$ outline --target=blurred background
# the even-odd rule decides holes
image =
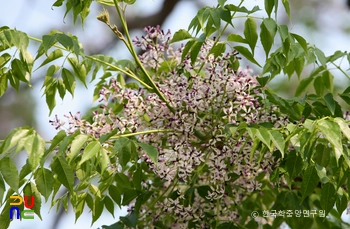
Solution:
[[[104,9],[93,1],[91,11],[83,26],[77,21],[77,25],[73,25],[73,19],[70,13],[64,19],[65,7],[52,8],[54,1],[40,0],[18,0],[6,1],[2,0],[0,7],[0,27],[5,25],[27,33],[28,35],[39,38],[53,30],[63,31],[77,36],[82,44],[87,54],[97,54],[102,53],[110,55],[117,59],[124,59],[130,57],[123,45],[105,25],[95,18]],[[17,127],[28,126],[34,127],[44,139],[49,140],[58,132],[48,123],[56,114],[62,118],[71,111],[74,115],[77,111],[86,112],[93,106],[92,99],[94,83],[89,84],[87,90],[78,82],[74,98],[67,94],[64,101],[57,97],[57,104],[50,117],[41,89],[45,75],[46,69],[40,69],[33,73],[32,89],[22,85],[19,95],[11,87],[0,99],[0,139],[4,139],[9,134],[11,130]],[[346,0],[294,0],[290,2],[293,21],[292,25],[281,6],[278,20],[279,24],[288,24],[292,32],[303,36],[309,43],[314,44],[329,55],[337,50],[350,51],[350,13],[349,6]],[[174,33],[180,28],[186,29],[199,9],[210,4],[215,5],[217,1],[211,0],[138,0],[136,4],[127,8],[127,18],[132,38],[136,35],[142,35],[142,29],[149,25],[161,25],[164,30],[170,29]],[[41,229],[91,228],[91,212],[86,211],[75,224],[74,213],[71,209],[66,213],[62,209],[57,212],[55,206],[50,212],[50,203],[45,203],[42,212],[43,222],[37,217],[33,220],[15,221],[11,223],[10,229],[23,229],[33,227]],[[292,96],[295,91],[297,80],[296,76],[289,80],[287,76],[280,75],[269,85],[275,90],[280,92],[285,96]],[[106,211],[102,216],[92,227],[96,228],[113,223],[126,212],[122,209],[115,212],[115,219]],[[349,85],[349,80],[337,72],[333,72],[336,78],[335,85],[342,90]],[[246,1],[248,8],[258,4],[263,10],[263,0],[250,0]],[[243,20],[234,22],[236,33],[243,33]],[[117,16],[113,8],[105,7],[110,13],[112,22],[118,24]],[[34,57],[39,43],[31,42],[29,50]],[[263,64],[264,58],[263,52],[257,52],[257,61]],[[25,153],[17,161],[18,166],[23,166],[25,158]],[[239,0],[227,0],[228,3],[238,4]],[[342,64],[343,69],[349,69],[348,64]],[[251,66],[258,75],[260,69]],[[348,220],[349,216],[343,214]]]

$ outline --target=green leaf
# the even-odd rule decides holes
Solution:
[[[76,83],[75,79],[73,75],[68,69],[64,68],[62,70],[62,77],[64,84],[66,88],[72,96],[73,97],[74,97],[74,93],[76,85]]]
[[[22,138],[18,143],[16,147],[15,153],[17,154],[17,153],[22,151],[24,148],[25,143],[28,137],[24,137],[26,138]]]
[[[85,199],[88,207],[92,210],[93,210],[94,206],[94,201],[91,195],[89,194],[88,193]]]
[[[318,75],[326,70],[326,68],[322,66],[320,66],[316,68],[311,71],[310,77],[314,77]]]
[[[119,162],[122,167],[126,166],[126,165],[130,160],[132,152],[132,142],[130,139],[126,138],[120,138],[116,140],[114,146],[114,151],[118,153],[118,158]]]
[[[58,59],[63,56],[63,54],[62,50],[58,49],[55,50],[48,55],[48,56],[38,68],[39,68],[57,59]]]
[[[281,38],[282,42],[285,42],[286,40],[289,36],[288,27],[285,25],[279,25],[277,28]]]
[[[191,63],[194,64],[197,59],[199,53],[203,44],[204,44],[204,41],[206,36],[207,35],[203,34],[199,37],[201,38],[196,39],[196,40],[192,46],[191,45],[190,51],[190,55]]]
[[[88,140],[89,139],[89,135],[81,134],[76,136],[75,137],[71,144],[70,151],[67,157],[69,163],[73,161],[80,152],[82,151],[83,147]]]
[[[56,39],[57,35],[55,34],[51,35],[44,35],[42,38],[42,42],[38,50],[38,53],[35,59],[37,59],[44,53],[46,53],[47,55],[48,50],[57,42]]]
[[[136,190],[130,189],[128,190],[126,190],[123,197],[122,205],[125,205],[123,206],[130,204],[130,202],[134,200],[138,195],[138,192]]]
[[[275,37],[277,30],[277,26],[276,21],[271,18],[265,18],[267,19],[263,19],[262,25],[263,23],[273,38]]]
[[[158,153],[159,155],[157,148],[151,145],[139,142],[137,144],[144,150],[145,150],[147,154],[154,163],[157,164],[158,160]]]
[[[3,178],[0,174],[0,202],[3,203],[3,199],[6,189],[5,183]]]
[[[327,59],[325,55],[320,49],[316,48],[315,47],[315,51],[314,51],[317,57],[321,64],[321,65],[325,67],[327,63]]]
[[[334,119],[334,123],[335,121],[339,126],[341,130],[341,131],[348,140],[350,140],[350,131],[349,124],[342,118],[341,118],[338,117]]]
[[[1,27],[5,29],[0,30],[0,42],[6,47],[5,50],[8,47],[16,46],[20,51],[21,52],[25,52],[27,48],[29,43],[29,39],[26,33],[13,29],[12,29]],[[0,45],[0,49],[2,48]],[[2,50],[0,50],[0,51],[4,51]]]
[[[273,143],[277,149],[281,152],[282,158],[284,157],[284,152],[285,144],[283,136],[279,131],[274,130],[270,130],[269,133],[270,136]]]
[[[0,147],[0,154],[6,155],[10,153],[17,144],[23,139],[27,137],[31,130],[23,128],[16,128],[7,136],[4,142]]]
[[[44,197],[46,201],[47,201],[53,190],[54,180],[53,176],[50,170],[49,170],[45,168],[39,168],[36,172],[34,176],[35,180],[36,186],[38,190]]]
[[[56,73],[60,68],[60,66],[56,65],[51,65],[48,69],[46,73],[46,77],[47,79],[51,79]],[[43,88],[45,86],[47,86],[47,82],[44,82]]]
[[[303,161],[300,155],[297,154],[295,150],[294,150],[289,153],[286,161],[286,165],[287,171],[289,175],[292,180],[298,176],[301,172],[303,168]]]
[[[328,183],[322,185],[321,192],[321,197],[320,202],[323,210],[325,210],[325,215],[327,216],[328,214],[333,208],[335,204],[336,200],[336,191],[334,185],[328,182]]]
[[[330,71],[325,71],[322,73],[322,77],[324,85],[323,85],[329,92],[333,93],[334,89],[334,76],[332,75]]]
[[[135,189],[140,191],[142,188],[141,184],[142,182],[142,170],[139,166],[136,171],[134,173],[132,179]]]
[[[10,158],[6,157],[0,160],[0,172],[5,181],[15,192],[20,193],[18,192],[19,184],[19,176],[17,168],[13,161]]]
[[[246,48],[242,46],[236,46],[233,48],[237,51],[251,62],[259,66],[260,68],[261,66],[254,58],[254,57],[250,51]]]
[[[336,200],[336,205],[339,215],[341,216],[344,211],[347,207],[348,203],[347,198],[345,195],[339,195],[338,193]]]
[[[20,181],[24,179],[26,176],[32,172],[31,168],[29,164],[28,159],[27,159],[25,164],[23,166],[20,171],[19,178]]]
[[[18,93],[20,82],[18,78],[16,77],[15,76],[12,70],[10,70],[5,73],[7,74],[5,74],[7,79],[9,80],[10,84],[16,91]]]
[[[104,206],[104,202],[98,197],[94,199],[94,203],[92,211],[92,220],[91,227],[95,221],[100,218],[101,215],[103,211]]]
[[[290,13],[290,9],[289,0],[282,0],[282,5],[283,3],[286,12],[290,20],[292,20],[292,17]]]
[[[315,149],[315,154],[314,152],[313,160],[319,165],[325,167],[329,164],[330,160],[331,150],[331,148],[327,147],[326,146],[322,144],[318,144]]]
[[[5,53],[1,55],[0,58],[0,69],[4,67],[2,66],[5,66],[11,58],[11,55],[7,53]]]
[[[45,90],[43,94],[46,94],[46,102],[50,110],[50,115],[52,111],[56,104],[56,102],[55,97],[57,89],[57,79],[53,77],[56,72],[58,71],[59,67],[60,66],[52,65],[48,68],[44,82],[43,87],[45,87]]]
[[[95,196],[96,197],[100,198],[102,197],[100,188],[93,184],[89,184],[88,187],[89,192]]]
[[[0,98],[1,98],[3,94],[7,91],[8,86],[8,82],[7,75],[10,73],[8,72],[5,74],[1,74],[1,71],[0,73]]]
[[[201,28],[199,25],[200,25],[199,21],[197,16],[199,12],[198,12],[196,16],[192,19],[188,27],[188,31],[190,31],[192,28],[193,33],[194,31],[196,36],[199,32]]]
[[[221,19],[219,13],[215,8],[214,10],[210,10],[209,12],[210,14],[210,18],[211,18],[216,29],[219,30],[221,25]]]
[[[115,6],[114,3],[114,1],[112,0],[96,0],[97,3],[109,6]]]
[[[78,194],[76,199],[76,203],[75,205],[73,204],[74,209],[75,213],[75,222],[76,222],[83,212],[86,200],[85,202],[85,200],[87,196],[87,193],[85,192]]]
[[[136,228],[137,223],[138,219],[137,215],[133,210],[133,212],[125,217],[122,217],[121,215],[120,219],[125,225],[129,227]]]
[[[78,42],[76,37],[69,35],[67,35],[63,33],[56,33],[56,38],[58,42],[62,44],[65,48],[74,53],[76,56],[77,57],[79,56],[81,48],[80,49],[80,45]]]
[[[40,214],[41,204],[41,197],[39,192],[36,186],[32,181],[25,186],[23,190],[24,196],[34,196],[34,204],[33,209],[37,216],[42,220],[41,213]]]
[[[319,129],[322,133],[332,145],[334,149],[335,153],[335,156],[337,160],[338,161],[343,151],[343,147],[341,141],[341,134],[339,125],[332,121],[330,120],[322,119],[317,122],[317,125]]]
[[[95,141],[90,142],[85,148],[82,154],[82,157],[80,162],[79,163],[80,165],[90,159],[99,155],[99,151],[100,151],[102,147],[99,141],[95,140]]]
[[[83,83],[86,88],[87,88],[86,82],[86,78],[87,74],[85,66],[83,63],[79,63],[78,59],[76,58],[68,58],[68,61],[72,67],[76,77]]]
[[[103,200],[104,204],[104,205],[109,212],[110,212],[113,217],[114,217],[114,204],[112,200],[109,196],[105,196]]]
[[[125,174],[121,173],[117,173],[115,176],[115,178],[117,185],[118,188],[123,190],[123,191],[127,189],[132,189],[131,184],[129,177],[128,178]]]
[[[36,169],[36,168],[39,164],[44,154],[45,150],[45,140],[35,132],[30,136],[27,139],[24,145],[24,149],[25,148],[28,155],[28,160],[32,170]]]
[[[232,26],[233,26],[232,22],[232,18],[231,13],[229,10],[222,8],[217,9],[215,10],[217,11],[219,15],[222,20],[228,23]]]
[[[194,43],[196,42],[195,39],[191,39],[193,40],[188,41],[184,47],[183,50],[181,59],[182,61],[189,56],[188,53],[191,49]]]
[[[118,74],[117,78],[117,82],[119,82],[123,89],[124,88],[125,88],[126,83],[125,80],[124,76],[122,74]]]
[[[246,21],[245,20],[244,33],[245,39],[246,39],[250,47],[253,54],[254,54],[254,52],[258,37],[257,30],[257,26],[256,21],[252,18],[248,17]]]
[[[181,41],[192,38],[192,37],[186,30],[182,29],[180,29],[180,30],[176,32],[170,42],[171,43],[172,43],[176,42]]]
[[[315,91],[318,96],[322,96],[324,93],[324,85],[323,80],[321,76],[317,76],[314,81],[314,85]]]
[[[301,202],[302,203],[304,199],[312,193],[315,189],[319,181],[319,178],[316,170],[314,166],[309,166],[306,170],[303,177],[302,178],[301,191],[302,195]]]
[[[264,128],[260,127],[262,128],[257,129],[255,135],[260,141],[262,141],[272,152],[271,145],[271,140],[269,132]]]
[[[4,208],[3,206],[2,211],[0,216],[0,220],[1,224],[0,225],[0,229],[8,229],[10,225],[10,223],[11,221],[9,216],[10,212],[10,208],[11,206],[9,200],[7,200],[4,204]]]
[[[124,229],[124,225],[123,223],[119,221],[119,222],[113,224],[108,226],[104,225],[102,225],[102,229]]]
[[[260,29],[261,29],[260,35],[260,39],[265,52],[265,58],[267,59],[272,46],[274,41],[274,37],[272,35],[269,31],[264,23],[261,23]]]
[[[308,54],[308,46],[306,41],[302,36],[292,33],[290,33],[294,39],[296,39],[300,45],[303,49],[306,54]]]
[[[63,79],[57,79],[56,84],[57,84],[57,88],[59,93],[60,98],[63,100],[66,93],[66,88],[62,80]]]
[[[73,191],[74,181],[74,174],[73,170],[68,164],[66,160],[61,156],[56,156],[51,164],[51,168],[53,173],[57,176],[58,181],[59,181],[71,192]]]
[[[226,48],[226,44],[222,42],[218,42],[210,51],[210,53],[213,53],[215,58],[217,58],[217,57],[222,55],[225,52]]]
[[[106,149],[105,151],[102,147],[100,151],[100,156],[101,172],[102,170],[101,174],[103,174],[110,165],[110,160],[107,154]]]
[[[218,2],[220,6],[224,6],[227,0],[218,0]]]
[[[325,95],[324,98],[326,105],[331,112],[333,116],[334,116],[336,108],[337,103],[334,99],[332,93],[329,93]]]
[[[342,149],[343,151],[341,140],[341,131],[339,126],[334,122],[330,120],[322,119],[317,122],[317,124],[318,128],[331,144],[335,152],[335,156],[337,161],[337,164],[339,159],[342,154]]]
[[[203,186],[198,186],[197,189],[198,195],[204,199],[206,199],[208,194],[208,191],[209,193],[211,189],[210,186],[206,185],[201,185]]]
[[[343,93],[339,94],[339,95],[346,103],[350,105],[350,86],[346,88]]]
[[[273,11],[274,3],[276,1],[270,0],[264,0],[264,4],[266,13],[267,13],[269,18],[271,17],[272,9]]]
[[[30,74],[27,73],[27,67],[28,67],[26,63],[21,61],[18,59],[14,59],[11,63],[11,65],[12,71],[15,77],[21,81],[25,82],[26,83],[30,86]]]
[[[136,1],[137,0],[123,0],[124,2],[130,5],[134,4]]]
[[[62,131],[59,131],[53,139],[52,139],[50,147],[46,150],[45,155],[49,154],[50,152],[56,148],[59,144],[66,136],[66,132],[64,130],[60,130]]]
[[[228,35],[228,36],[227,40],[232,42],[236,42],[248,44],[248,41],[238,34],[232,34]]]
[[[112,185],[110,187],[109,185],[108,192],[109,194],[116,204],[120,207],[121,205],[121,198],[122,194],[119,189],[116,186]]]
[[[304,67],[304,62],[305,62],[303,57],[298,57],[300,58],[295,58],[294,61],[294,68],[296,69],[294,69],[298,76],[298,78],[299,80]]]
[[[261,9],[257,6],[254,6],[252,10],[249,10],[245,7],[244,6],[240,7],[233,4],[229,4],[225,5],[225,8],[231,11],[236,12],[240,12],[244,13],[251,14],[260,10]]]
[[[301,80],[296,90],[295,95],[296,97],[301,95],[301,93],[303,93],[308,86],[314,79],[315,78],[311,76],[306,78],[302,80]]]
[[[346,50],[345,52],[343,52],[339,50],[338,49],[335,53],[327,57],[327,62],[334,62],[334,61],[347,55],[347,54]]]

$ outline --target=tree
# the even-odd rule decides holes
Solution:
[[[133,60],[118,60],[102,54],[86,55],[77,37],[55,30],[39,39],[29,36],[24,32],[6,27],[0,29],[1,66],[0,95],[4,94],[9,84],[18,91],[20,83],[31,86],[31,76],[34,64],[48,68],[43,85],[46,101],[50,112],[55,108],[56,93],[63,99],[67,92],[74,95],[76,80],[87,86],[87,76],[100,81],[95,87],[94,98],[102,104],[83,119],[79,114],[67,114],[67,125],[58,117],[50,122],[59,131],[51,141],[45,141],[32,127],[15,128],[1,143],[0,178],[0,198],[4,206],[0,219],[0,228],[7,228],[10,223],[10,195],[35,196],[34,213],[40,217],[41,198],[51,199],[52,205],[72,206],[78,220],[86,204],[92,213],[92,223],[98,219],[105,208],[113,214],[115,205],[128,207],[128,214],[112,225],[103,228],[256,228],[260,225],[266,228],[276,228],[285,223],[294,228],[306,225],[313,229],[319,226],[343,228],[349,225],[341,220],[341,214],[347,207],[350,183],[348,178],[350,162],[348,152],[350,136],[348,113],[341,109],[338,98],[350,105],[349,87],[338,95],[334,92],[333,77],[328,66],[334,66],[347,77],[347,72],[339,67],[337,60],[350,60],[348,52],[337,51],[328,57],[318,48],[307,43],[303,37],[291,32],[287,25],[277,23],[277,9],[282,6],[290,18],[289,1],[266,1],[263,10],[256,6],[247,10],[243,0],[237,5],[220,0],[216,7],[203,7],[189,25],[188,30],[180,30],[173,34],[157,26],[144,28],[145,35],[131,39],[125,17],[126,5],[132,5],[136,0],[98,0],[100,4],[114,6],[119,16],[120,27],[111,23],[108,11],[103,11],[98,17],[125,45],[133,56]],[[284,99],[267,86],[280,73],[289,77],[301,77],[306,66],[314,68],[311,74],[301,81],[295,91],[295,97]],[[72,11],[74,22],[80,17],[84,21],[88,14],[91,1],[57,0],[53,6],[60,7],[66,2],[66,14]],[[244,30],[242,34],[234,33],[224,37],[224,33],[238,18],[244,18]],[[21,150],[27,151],[28,158],[24,167],[18,170],[12,160]],[[267,60],[262,64],[255,59],[255,50],[259,40]],[[260,75],[253,75],[252,69],[239,66],[242,59],[261,68]],[[27,50],[29,41],[40,42],[37,54],[34,58]],[[314,85],[314,94],[304,93],[307,85]],[[266,17],[256,17],[256,11],[264,10]],[[51,62],[59,59],[64,59],[61,67]],[[281,41],[279,47],[272,47],[277,38]],[[56,196],[63,187],[67,190],[62,196]],[[11,47],[17,50],[14,55],[9,55]],[[40,56],[47,58],[41,63],[37,63]],[[125,77],[132,78],[133,82],[126,82]],[[142,49],[142,54],[138,55],[136,48]]]

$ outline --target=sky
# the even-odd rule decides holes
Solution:
[[[40,37],[49,30],[59,28],[67,31],[71,30],[71,22],[69,18],[63,20],[64,8],[58,8],[50,9],[53,1],[41,0],[11,0],[1,4],[0,13],[0,26],[6,25],[23,31],[34,37]],[[88,91],[79,86],[73,100],[68,94],[66,99],[62,102],[58,97],[56,107],[53,112],[51,117],[48,117],[48,109],[43,96],[42,98],[41,84],[33,89],[33,93],[38,104],[35,110],[39,124],[38,129],[39,133],[47,139],[51,139],[57,132],[48,122],[56,114],[61,117],[69,112],[75,113],[78,111],[84,111],[87,107],[91,107],[92,101],[93,85],[90,85]],[[342,15],[346,15],[346,8],[339,11],[333,11],[326,13],[323,18],[325,26],[324,30],[317,33],[310,34],[303,26],[296,24],[292,26],[293,31],[303,36],[308,37],[310,42],[315,43],[328,55],[339,49],[349,49],[349,34],[342,33],[340,27],[333,24],[327,25]],[[197,12],[190,1],[182,1],[168,19],[163,27],[165,29],[169,28],[174,32],[179,29],[186,28],[191,20]],[[93,8],[85,24],[84,30],[80,29],[77,35],[82,43],[101,42],[96,34],[106,31],[102,24],[95,19],[96,15],[100,12]],[[53,218],[56,213],[55,208],[49,211],[49,204],[46,204],[42,211],[43,222],[36,217],[35,220],[19,221],[15,221],[11,224],[10,229],[18,229],[34,227],[37,229],[47,229],[51,224]],[[59,229],[89,228],[91,225],[91,213],[88,212],[84,215],[75,223],[74,214],[70,208],[70,213],[66,214],[59,224]],[[157,11],[162,3],[162,0],[140,0],[135,13],[141,14],[150,14]],[[92,228],[96,228],[104,224],[108,225],[117,221],[106,211],[101,218],[94,224]],[[125,214],[125,210],[116,210],[115,214],[117,219],[119,215]],[[118,52],[118,58],[123,58],[127,56],[125,53]],[[256,1],[251,1],[252,5],[260,4],[264,1]],[[340,7],[342,7],[342,1],[332,1]],[[31,49],[31,53],[35,55],[35,49]],[[330,35],[329,28],[333,26]],[[238,1],[227,1],[233,3]]]

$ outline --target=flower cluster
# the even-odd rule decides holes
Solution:
[[[248,125],[266,122],[274,123],[276,127],[284,125],[287,120],[278,116],[275,108],[264,108],[260,102],[262,92],[251,69],[235,69],[234,64],[238,59],[235,51],[218,55],[210,52],[215,44],[214,40],[206,40],[200,49],[197,59],[193,62],[188,55],[182,60],[183,46],[177,49],[172,48],[170,31],[166,33],[158,27],[149,27],[145,29],[146,35],[134,40],[135,45],[141,48],[144,52],[140,57],[141,62],[153,73],[152,77],[161,92],[174,110],[170,110],[165,102],[154,93],[141,89],[132,89],[124,87],[114,79],[100,91],[104,103],[101,107],[103,112],[94,112],[93,124],[83,121],[76,116],[70,115],[70,131],[79,130],[97,137],[118,129],[117,135],[155,129],[168,131],[139,135],[136,140],[155,146],[159,153],[157,164],[153,162],[146,153],[140,154],[140,159],[144,160],[155,174],[165,181],[163,187],[165,191],[170,186],[174,186],[173,191],[177,192],[177,198],[169,198],[165,197],[157,202],[151,219],[139,217],[149,223],[160,220],[166,214],[175,216],[171,228],[186,228],[189,221],[198,222],[201,228],[206,228],[209,220],[207,212],[221,220],[238,220],[238,213],[231,207],[241,203],[249,193],[260,190],[262,185],[256,178],[261,173],[268,175],[279,162],[268,152],[258,160],[259,152],[251,152],[253,143],[248,134],[235,134],[229,138],[224,128],[229,124],[238,125],[244,123]],[[187,188],[194,183],[203,189],[193,189],[193,199],[189,203],[185,201]],[[112,102],[123,106],[123,110],[117,114],[107,105]],[[57,119],[53,124],[59,127],[63,124]]]

